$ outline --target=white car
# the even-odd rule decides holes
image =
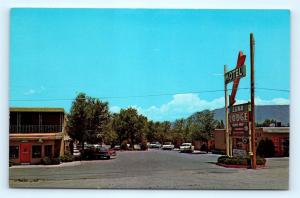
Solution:
[[[149,144],[149,148],[161,148],[161,144],[158,142],[152,142]]]
[[[174,145],[170,142],[166,142],[162,145],[162,149],[165,150],[173,150],[174,149]]]
[[[188,152],[192,153],[194,150],[194,145],[193,147],[192,143],[182,143],[182,145],[180,147],[180,152]]]

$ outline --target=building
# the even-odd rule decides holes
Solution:
[[[288,156],[289,152],[289,127],[259,127],[257,128],[256,129],[256,146],[259,146],[258,145],[261,140],[265,140],[267,139],[272,140],[273,143],[275,147],[275,156]],[[226,144],[225,129],[215,129],[214,134],[215,146],[215,150],[225,152],[226,148]],[[242,137],[233,140],[233,148],[242,149],[246,150],[247,144],[243,144],[242,139]]]
[[[39,164],[44,157],[56,158],[64,154],[65,117],[64,108],[10,108],[9,119],[9,157],[11,162],[17,164]]]

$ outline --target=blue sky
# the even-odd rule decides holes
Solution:
[[[117,112],[122,108],[133,106],[152,120],[173,120],[177,118],[186,117],[194,112],[206,109],[220,108],[224,106],[224,91],[209,92],[205,91],[223,90],[224,86],[223,69],[224,64],[228,65],[229,70],[234,69],[237,59],[238,51],[243,51],[246,56],[247,76],[240,81],[239,88],[250,88],[250,65],[249,42],[250,32],[254,33],[256,43],[255,54],[255,69],[256,87],[289,90],[290,76],[290,13],[286,10],[175,10],[153,9],[12,9],[10,23],[10,106],[63,107],[68,113],[73,98],[80,92],[108,101],[112,111]],[[271,91],[256,89],[256,104],[289,104],[289,92]],[[242,89],[237,92],[236,98],[240,103],[250,99],[250,90]]]

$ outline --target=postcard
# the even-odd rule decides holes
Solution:
[[[290,86],[290,10],[284,10],[147,9],[32,8],[13,8],[10,12],[9,127],[9,184],[11,188],[84,188],[107,189],[171,189],[175,190],[190,189],[202,190],[211,189],[262,189],[285,190],[289,189],[289,144],[290,122],[289,118]]]

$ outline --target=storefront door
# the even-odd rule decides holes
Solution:
[[[24,143],[20,144],[20,162],[23,163],[29,163],[30,161],[30,144],[28,143]]]

